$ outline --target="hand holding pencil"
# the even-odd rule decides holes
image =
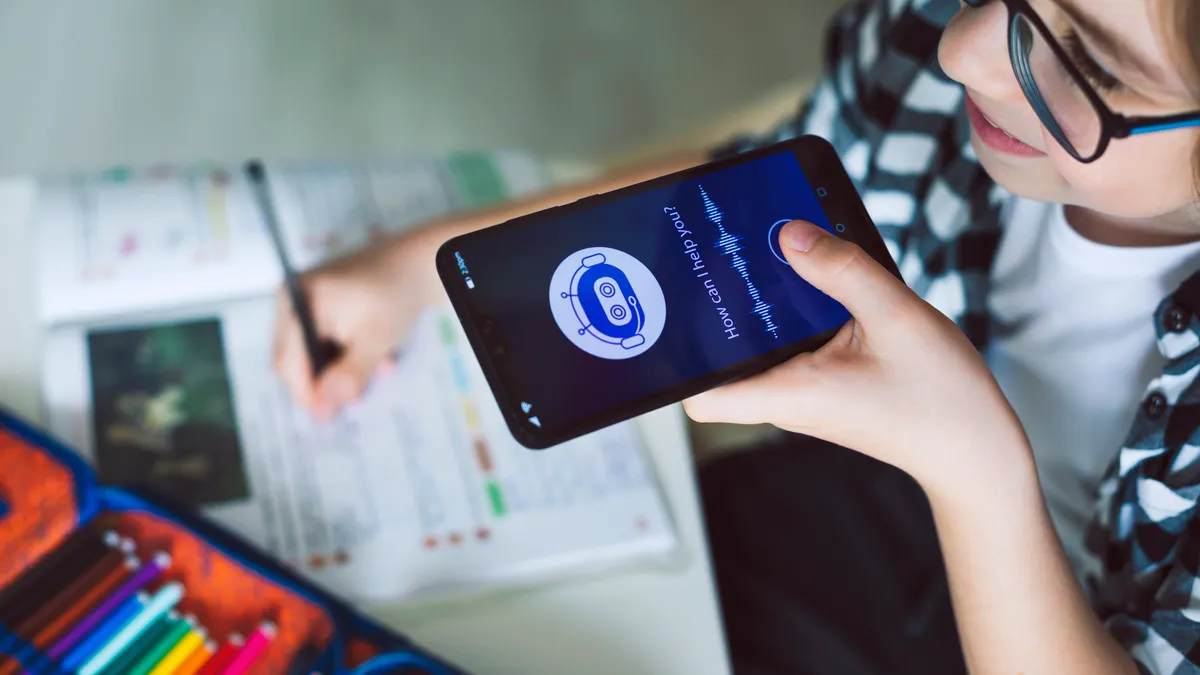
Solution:
[[[291,267],[263,165],[252,161],[247,167],[247,176],[279,256],[285,282],[278,297],[274,367],[295,399],[321,421],[329,421],[338,410],[356,401],[373,378],[390,367],[395,349],[426,302],[426,294],[420,291],[428,281],[418,279],[422,266],[413,264],[405,248],[393,244],[373,247],[300,276]]]

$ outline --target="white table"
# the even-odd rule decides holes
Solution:
[[[646,416],[640,421],[682,537],[682,563],[669,569],[639,569],[623,571],[440,607],[423,612],[384,608],[372,612],[439,654],[480,675],[507,673],[518,674],[724,675],[729,668],[699,510],[693,469],[681,411],[677,406]],[[26,221],[34,190],[32,181],[0,181],[0,404],[36,422],[43,420],[40,401],[40,330],[36,318],[31,230]]]

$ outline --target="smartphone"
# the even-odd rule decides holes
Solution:
[[[899,277],[896,267],[835,152],[822,138],[805,136],[516,219],[447,241],[437,252],[438,273],[515,440],[530,449],[543,449],[767,369],[826,343],[850,317],[845,308],[801,279],[786,262],[778,243],[779,228],[792,219],[805,219],[857,244]]]

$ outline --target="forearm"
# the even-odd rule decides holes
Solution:
[[[558,187],[521,199],[482,209],[451,214],[401,236],[389,243],[394,264],[412,269],[416,267],[428,268],[418,278],[433,280],[433,287],[421,291],[431,303],[441,296],[434,270],[434,256],[438,247],[450,238],[504,222],[528,214],[566,204],[591,195],[608,192],[703,163],[706,159],[702,153],[696,152],[667,158],[614,171],[590,181]]]
[[[1033,463],[1027,450],[1001,474],[991,473],[970,490],[959,490],[955,494],[930,492],[930,499],[947,567],[955,613],[969,669],[975,675],[1023,675],[1072,673],[1136,675],[1137,670],[1129,656],[1104,628],[1092,610],[1073,573],[1044,506]]]

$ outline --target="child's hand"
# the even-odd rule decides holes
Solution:
[[[341,408],[355,401],[379,369],[391,366],[393,350],[404,338],[428,299],[428,289],[436,285],[432,252],[423,257],[402,239],[333,262],[304,275],[302,281],[319,335],[338,344],[342,351],[339,359],[327,367],[318,379],[314,380],[300,328],[287,294],[281,291],[279,295],[274,367],[295,399],[319,420],[327,421]]]
[[[852,448],[905,470],[926,487],[962,489],[1017,461],[1029,461],[1029,452],[1022,428],[980,355],[952,321],[927,304],[857,246],[835,237],[818,226],[798,221],[786,225],[780,233],[781,247],[796,273],[846,307],[854,317],[831,342],[812,354],[803,354],[767,372],[694,397],[683,404],[691,418],[703,422],[766,423]]]

